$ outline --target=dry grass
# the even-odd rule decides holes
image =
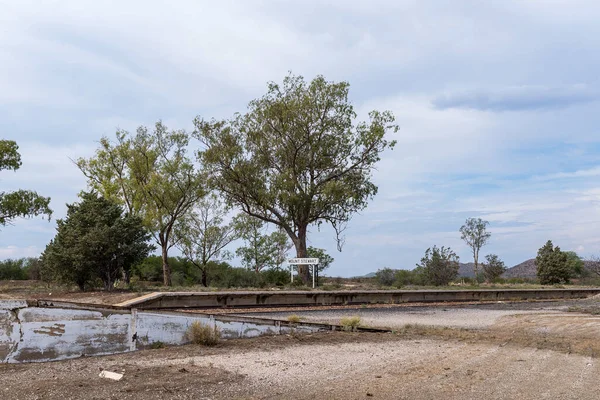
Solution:
[[[508,345],[558,351],[569,354],[574,353],[591,357],[600,357],[600,341],[593,337],[586,337],[568,336],[557,334],[540,334],[539,332],[521,327],[506,329],[497,329],[485,330],[432,326],[416,324],[407,324],[401,328],[393,331],[396,335],[408,339],[430,338],[440,340],[454,340],[469,343],[493,343],[503,347]]]
[[[359,316],[353,316],[349,317],[345,317],[340,320],[340,323],[345,331],[352,331],[354,330],[361,325],[361,317]]]
[[[219,343],[221,337],[221,333],[219,329],[215,324],[214,328],[209,325],[196,321],[191,324],[186,333],[186,338],[192,342],[192,343],[207,346],[213,346]]]
[[[287,317],[287,321],[291,323],[299,323],[301,321],[301,317],[296,314],[292,314]]]

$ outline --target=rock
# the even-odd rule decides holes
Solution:
[[[105,378],[117,381],[120,381],[123,377],[125,375],[118,373],[104,370],[102,371],[101,371],[99,375],[101,378]]]

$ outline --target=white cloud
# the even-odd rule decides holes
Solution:
[[[21,247],[13,246],[6,246],[4,247],[0,247],[0,259],[16,259],[26,257],[36,257],[40,255],[42,249],[34,246]]]

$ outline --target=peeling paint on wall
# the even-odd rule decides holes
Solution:
[[[291,328],[287,326],[283,327],[279,321],[227,316],[219,317],[186,313],[150,312],[142,312],[135,310],[112,310],[93,309],[85,310],[80,307],[74,309],[45,307],[30,307],[24,302],[0,302],[0,362],[14,363],[51,361],[86,356],[103,355],[129,352],[149,346],[155,342],[176,345],[188,343],[185,334],[190,325],[195,321],[218,327],[221,331],[224,339],[280,334],[289,332]],[[326,328],[319,326],[305,326],[293,328],[298,331],[315,332]]]

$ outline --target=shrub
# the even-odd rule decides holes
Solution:
[[[395,278],[395,273],[396,271],[390,268],[385,268],[377,271],[376,276],[376,278],[379,284],[385,286],[390,286],[394,284]]]
[[[482,271],[486,281],[489,282],[493,282],[501,276],[506,270],[504,262],[500,260],[498,256],[494,254],[486,255],[486,262],[482,266]]]
[[[449,282],[455,279],[458,274],[459,264],[459,258],[450,248],[433,246],[433,248],[429,248],[425,253],[425,256],[421,259],[421,263],[418,267],[422,268],[427,279],[428,283],[438,286],[448,285]]]
[[[418,267],[411,271],[409,270],[398,270],[395,272],[395,276],[394,287],[401,287],[409,285],[426,285],[426,277],[424,271],[422,267]]]
[[[28,277],[27,263],[28,259],[22,258],[20,259],[8,259],[0,262],[0,280],[26,280]]]
[[[164,343],[160,341],[155,341],[150,344],[150,348],[153,349],[162,349],[166,347]]]
[[[569,283],[570,279],[573,275],[572,265],[568,264],[568,255],[560,250],[558,246],[554,247],[550,239],[543,247],[539,249],[536,259],[537,275],[541,284],[554,284]]]
[[[209,324],[205,324],[199,321],[196,321],[191,324],[186,333],[186,336],[188,340],[195,344],[198,344],[206,346],[212,346],[217,345],[221,337],[221,333],[219,329],[216,325],[212,328]]]
[[[340,320],[340,323],[345,331],[350,331],[354,330],[361,325],[361,317],[359,316],[353,316],[351,317],[345,317]]]

